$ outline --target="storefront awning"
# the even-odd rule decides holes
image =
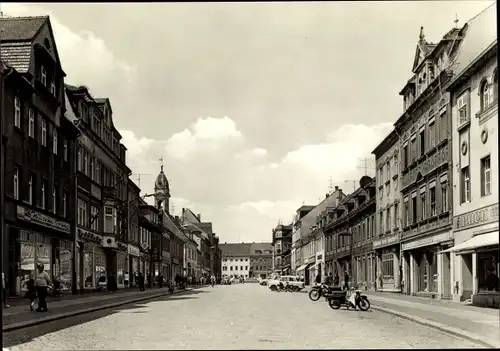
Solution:
[[[305,264],[296,269],[296,272],[299,272],[304,270],[309,266],[310,266],[309,262],[308,264]]]
[[[474,250],[478,248],[489,246],[499,245],[499,232],[498,231],[485,234],[477,235],[468,240],[449,249],[440,252],[443,253],[450,252],[454,252],[458,254],[463,251],[467,251]]]

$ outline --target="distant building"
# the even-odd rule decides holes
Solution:
[[[249,277],[252,278],[264,277],[269,276],[273,272],[272,263],[273,255],[272,257],[273,247],[271,243],[252,243],[250,249],[250,268]]]
[[[247,280],[250,276],[250,260],[251,244],[239,243],[225,243],[219,245],[222,252],[222,276],[226,276],[231,277],[238,278],[242,275]]]
[[[289,274],[291,266],[291,256],[292,238],[292,234],[293,224],[287,225],[278,224],[272,231],[273,239],[272,237],[273,258],[272,265],[273,263],[272,270],[274,273],[285,274]]]

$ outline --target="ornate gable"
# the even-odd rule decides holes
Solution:
[[[62,69],[61,63],[57,48],[56,42],[50,20],[51,19],[47,16],[45,20],[36,33],[33,38],[33,44],[35,48],[43,47],[45,50],[52,58],[55,62],[57,66],[61,71],[63,77],[67,76]]]

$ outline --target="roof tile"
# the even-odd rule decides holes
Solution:
[[[1,58],[5,63],[14,68],[21,73],[25,73],[29,71],[30,60],[32,48],[30,42],[2,42],[0,50],[1,50]]]
[[[0,18],[0,37],[2,41],[30,41],[36,34],[40,28],[50,16],[34,16],[32,17],[8,17]]]

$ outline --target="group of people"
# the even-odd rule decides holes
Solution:
[[[334,278],[332,273],[330,272],[325,278],[325,279],[324,283],[329,286],[339,287],[340,286],[345,290],[349,290],[349,276],[347,271],[345,271],[344,276],[344,284],[341,286],[340,282],[340,278],[337,274]],[[318,273],[315,280],[316,284],[321,284],[321,277]]]

